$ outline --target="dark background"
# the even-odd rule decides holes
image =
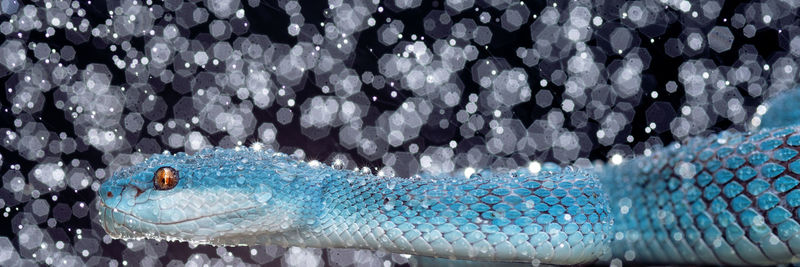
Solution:
[[[641,87],[643,91],[632,122],[617,137],[615,143],[626,143],[625,138],[629,133],[636,140],[631,146],[636,151],[636,144],[655,136],[665,144],[675,141],[671,132],[645,133],[644,129],[649,122],[644,111],[655,101],[668,101],[678,113],[685,99],[680,82],[676,93],[665,94],[663,88],[668,81],[677,81],[678,67],[686,60],[692,58],[708,58],[720,65],[733,65],[738,59],[738,49],[745,44],[755,45],[760,55],[767,59],[786,50],[778,46],[782,38],[787,38],[771,28],[760,29],[754,38],[745,38],[740,30],[734,31],[735,40],[731,49],[722,53],[716,53],[708,49],[696,56],[672,58],[664,53],[664,43],[669,37],[680,37],[685,26],[680,22],[666,25],[666,32],[655,39],[655,43],[645,42],[651,38],[637,31],[642,42],[640,46],[648,51],[652,57],[650,67],[643,74]],[[298,118],[281,127],[277,139],[282,151],[289,152],[299,147],[309,154],[323,159],[336,152],[348,152],[358,166],[380,166],[380,161],[371,162],[359,156],[354,149],[348,150],[338,145],[338,129],[334,128],[329,136],[313,142],[303,136]],[[268,35],[274,43],[297,44],[297,38],[288,35],[285,25],[289,25],[289,17],[280,7],[285,1],[274,3],[264,3],[254,8],[244,4],[250,32]],[[4,97],[0,97],[0,128],[16,130],[13,121],[20,117],[43,123],[51,132],[63,132],[76,139],[73,126],[65,117],[65,112],[55,107],[53,91],[47,92],[43,111],[35,113],[15,115],[9,109],[11,96],[3,89]],[[63,30],[56,30],[56,35],[46,38],[42,31],[22,32],[23,38],[33,42],[47,42],[55,50],[64,45],[73,45],[80,56],[71,62],[81,69],[92,62],[113,66],[113,54],[102,40],[96,38],[76,46],[67,38]],[[505,58],[513,66],[525,66],[515,52],[517,47],[532,47],[532,42],[527,25],[512,34],[502,29],[498,23],[488,23],[494,35],[488,49],[480,49],[479,59],[489,56]],[[377,56],[393,50],[377,41],[377,27],[372,27],[359,33],[356,54],[350,66],[360,73],[367,71],[378,73]],[[388,8],[382,13],[372,14],[377,21],[382,22],[388,17],[402,20],[405,24],[404,35],[425,32],[421,18],[427,14],[429,9],[443,9],[441,2],[424,1],[421,7],[396,13]],[[389,97],[389,90],[379,90],[366,85],[361,87],[367,96],[381,99],[371,103],[371,110],[365,121],[373,119],[384,110],[395,110],[411,94],[400,90],[397,98]],[[0,190],[0,196],[11,209],[8,217],[0,218],[0,233],[10,238],[16,247],[15,214],[31,209],[27,202],[19,202],[8,191]],[[74,203],[78,201],[92,204],[96,193],[88,188],[80,191],[66,190],[41,195],[53,205],[59,202]],[[173,259],[184,260],[193,253],[216,255],[215,248],[204,246],[192,249],[181,243],[170,243],[165,257],[160,258],[162,265]],[[537,106],[533,100],[513,107],[513,117],[521,121],[526,128],[550,109]],[[0,153],[3,157],[0,173],[5,173],[17,163],[22,173],[27,173],[38,163],[28,161],[6,146],[0,146]],[[331,19],[325,16],[326,1],[302,1],[302,13],[308,23],[317,25]],[[52,239],[59,239],[67,243],[75,243],[73,229],[94,228],[90,216],[58,224],[56,228],[66,229],[67,235],[51,234]],[[61,156],[65,163],[75,158],[87,159],[94,168],[103,168],[102,153],[91,146],[83,145],[77,152]],[[94,25],[101,24],[109,17],[105,1],[93,1],[90,6],[81,0],[81,6],[89,13],[85,16]],[[108,244],[102,244],[102,255],[120,261],[129,253],[123,242],[115,240]],[[722,20],[742,11],[742,6],[735,1],[726,1],[716,21],[717,25],[730,25]],[[478,93],[480,87],[471,80],[469,71],[462,71],[460,75],[465,87],[460,104],[466,104],[469,93]],[[481,11],[491,12],[493,20],[503,13],[493,8],[481,8],[480,12],[470,9],[452,17],[454,22],[464,18],[477,18]],[[297,103],[302,103],[306,99],[322,93],[321,88],[307,81],[305,89],[297,92]],[[441,146],[449,142],[425,139],[425,132],[437,129],[423,127],[422,132],[413,143],[420,145],[420,151],[429,146]],[[594,145],[587,157],[592,160],[605,160],[612,147],[600,145],[594,140]],[[709,132],[731,129],[743,130],[742,126],[720,117],[713,124]],[[254,109],[257,120],[275,122],[278,104],[264,110]],[[749,97],[746,88],[738,88],[745,101],[744,105],[750,115],[764,99]],[[171,114],[175,104],[182,95],[171,90],[164,90],[159,95],[165,99],[169,108],[166,114]],[[537,14],[545,7],[542,1],[525,1],[532,14]],[[114,74],[112,84],[119,85],[124,83],[124,72],[114,67],[109,67]],[[0,85],[19,78],[0,67]],[[249,248],[227,248],[235,255],[241,255],[245,262],[249,262]],[[597,5],[597,9],[614,12],[622,3],[608,1],[603,5]],[[526,67],[530,83],[539,83],[539,69]],[[145,42],[144,38],[132,38],[131,44],[143,51]],[[541,161],[553,161],[552,154],[544,154],[539,158],[530,158]],[[222,137],[222,133],[208,136],[213,145]],[[599,129],[598,122],[590,121],[590,134]],[[657,100],[648,97],[651,90],[662,92]],[[606,58],[607,63],[623,57],[609,53]],[[562,103],[561,95],[556,93],[552,103]],[[667,16],[680,16],[675,10],[666,10]],[[564,91],[563,87],[549,85],[554,92]],[[592,46],[598,45],[598,38],[594,38],[586,44]],[[430,46],[436,38],[426,38],[425,42]],[[192,29],[208,29],[207,25],[201,25]],[[50,200],[52,194],[58,195],[58,201]],[[1,15],[0,20],[8,20],[10,15]],[[408,149],[405,145],[389,151]],[[0,43],[9,37],[0,35]],[[531,86],[534,95],[539,86]],[[473,62],[467,62],[466,70],[472,66]],[[191,37],[202,33],[193,31]],[[455,141],[462,141],[456,133]],[[453,116],[450,123],[457,123]],[[40,228],[49,228],[45,223]]]

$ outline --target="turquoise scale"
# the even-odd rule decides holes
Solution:
[[[108,232],[116,238],[137,238],[144,234],[148,237],[190,241],[220,245],[276,244],[284,246],[299,246],[367,249],[459,260],[523,262],[537,261],[552,264],[576,264],[592,262],[606,252],[611,228],[608,203],[598,180],[592,173],[548,164],[538,173],[531,173],[524,169],[507,172],[482,171],[468,177],[434,176],[423,175],[410,178],[380,177],[347,170],[338,170],[324,165],[312,166],[308,163],[294,160],[283,154],[242,148],[237,150],[222,149],[202,151],[195,155],[158,155],[137,166],[121,171],[100,189],[104,208],[103,222]],[[222,203],[264,205],[245,216],[247,220],[231,216],[219,219],[219,225],[203,225],[210,228],[201,233],[188,231],[184,233],[163,231],[165,221],[156,215],[137,214],[137,219],[161,222],[150,229],[140,227],[149,223],[112,216],[154,206],[157,211],[161,200],[181,202],[182,192],[191,192],[188,197],[242,194],[246,196],[270,195],[264,203],[247,202],[253,198],[221,199]],[[129,185],[145,188],[152,184],[152,171],[165,164],[178,170],[182,177],[176,189],[151,192],[155,199],[131,206],[119,199]],[[218,231],[214,228],[233,224],[234,219],[257,225],[231,230]],[[202,233],[222,233],[205,238]],[[247,167],[238,166],[229,162],[247,163]],[[201,190],[209,190],[219,193],[209,194]],[[204,208],[189,213],[203,213]],[[281,225],[287,219],[293,224]],[[175,200],[168,200],[173,193]]]
[[[455,266],[468,262],[460,260],[560,264],[577,264],[618,259],[646,264],[735,265],[774,265],[800,262],[800,130],[797,104],[800,90],[795,90],[766,104],[770,108],[761,118],[763,129],[750,133],[725,132],[703,138],[694,138],[651,151],[650,155],[626,160],[619,165],[599,165],[594,171],[563,168],[551,163],[542,164],[541,172],[531,174],[525,170],[506,172],[483,171],[469,177],[424,175],[408,179],[381,177],[294,160],[284,154],[244,149],[205,150],[193,155],[155,155],[138,165],[120,170],[99,188],[100,223],[113,238],[147,238],[177,240],[216,245],[272,245],[371,249],[451,260]],[[162,166],[170,166],[179,171],[181,178],[176,188],[169,190],[152,190],[153,171]]]
[[[800,132],[795,126],[777,129],[769,129],[749,134],[726,132],[704,138],[696,138],[655,151],[651,156],[630,159],[618,166],[605,167],[600,179],[609,191],[610,203],[626,203],[628,206],[612,205],[611,213],[614,219],[611,257],[625,259],[626,251],[630,260],[643,263],[750,265],[770,265],[800,261],[800,208],[800,191],[798,178],[800,174]]]

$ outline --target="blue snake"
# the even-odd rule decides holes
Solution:
[[[271,244],[283,246],[372,249],[452,260],[518,262],[556,264],[578,264],[610,259],[659,264],[767,265],[800,262],[800,186],[800,126],[793,126],[798,114],[791,106],[798,94],[776,100],[764,116],[762,128],[748,133],[725,132],[670,145],[616,164],[609,163],[587,170],[544,164],[541,170],[481,171],[467,177],[422,175],[409,178],[382,177],[367,173],[336,168],[317,162],[298,161],[282,153],[246,148],[204,150],[195,154],[158,154],[137,165],[119,170],[99,188],[100,221],[113,238],[135,239],[144,238],[182,241],[223,246]]]

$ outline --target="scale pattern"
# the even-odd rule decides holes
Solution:
[[[611,225],[605,196],[596,177],[586,172],[550,166],[536,175],[524,170],[503,173],[483,172],[468,177],[423,177],[401,178],[380,177],[291,159],[284,154],[243,149],[202,151],[194,156],[183,154],[173,156],[157,155],[140,164],[118,172],[100,187],[101,223],[109,234],[116,238],[148,238],[186,241],[219,245],[277,244],[283,246],[296,246],[379,249],[391,252],[463,260],[529,262],[536,260],[542,263],[571,264],[591,262],[606,251]],[[161,166],[171,166],[179,172],[180,180],[174,190],[152,190],[152,174]]]
[[[360,180],[334,179],[325,186],[325,202],[332,203],[326,210],[331,212],[322,223],[319,230],[327,240],[320,243],[352,247],[353,242],[363,248],[387,250],[393,252],[447,258],[486,261],[531,261],[535,259],[552,264],[572,264],[588,262],[599,256],[605,246],[610,226],[605,199],[594,178],[588,179],[585,173],[566,171],[535,175],[523,171],[512,173],[496,174],[485,172],[466,178],[446,178],[422,177],[410,179],[365,177]]]
[[[724,133],[706,138],[697,138],[656,151],[650,156],[637,158],[610,169],[603,176],[604,184],[609,187],[614,223],[612,249],[615,257],[650,263],[748,265],[769,265],[797,262],[800,255],[800,226],[797,219],[800,215],[800,190],[797,186],[800,175],[800,159],[797,154],[800,147],[800,134],[797,127],[763,130],[753,134]]]
[[[206,150],[194,155],[156,155],[144,162],[118,172],[100,187],[101,224],[114,238],[155,238],[221,245],[275,244],[285,246],[361,248],[460,260],[526,262],[557,264],[575,264],[615,258],[646,263],[683,264],[766,265],[798,262],[800,251],[800,190],[798,186],[800,174],[800,125],[748,133],[723,133],[705,138],[697,138],[652,151],[649,155],[628,160],[617,166],[600,166],[596,173],[546,164],[543,171],[533,174],[523,170],[511,172],[481,172],[470,177],[439,177],[387,178],[294,160],[284,154],[243,149]],[[152,190],[153,173],[161,166],[171,166],[180,172],[180,181],[172,190]]]

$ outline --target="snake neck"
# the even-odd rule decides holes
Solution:
[[[357,248],[367,248],[363,238],[354,234],[360,226],[375,218],[375,211],[373,193],[380,192],[380,188],[388,184],[387,180],[391,180],[396,178],[386,178],[364,175],[348,170],[325,169],[302,179],[297,179],[290,184],[283,187],[281,194],[283,198],[280,206],[269,208],[262,218],[261,223],[275,221],[273,214],[283,214],[280,225],[270,227],[269,231],[263,231],[257,239],[248,243],[259,244],[275,244],[283,246]]]
[[[573,172],[554,173],[556,182],[544,182],[539,176],[527,174],[497,174],[488,173],[467,178],[444,177],[392,178],[347,173],[322,180],[318,219],[308,235],[301,235],[302,246],[383,250],[396,253],[470,260],[509,261],[528,261],[537,254],[548,262],[568,264],[588,261],[592,253],[583,253],[583,249],[605,245],[607,226],[607,205],[598,196],[600,192],[597,184]],[[557,258],[563,250],[573,250],[584,256]],[[552,208],[544,203],[562,203]]]
[[[304,239],[305,245],[317,247],[364,248],[378,249],[368,245],[367,238],[372,234],[365,232],[368,227],[378,227],[377,222],[385,219],[380,210],[387,207],[382,204],[387,203],[387,195],[400,183],[399,187],[403,187],[403,179],[364,175],[348,171],[344,171],[330,175],[326,175],[320,179],[320,197],[317,201],[307,204],[307,209],[316,211],[315,222],[309,229],[313,234],[313,238]]]

